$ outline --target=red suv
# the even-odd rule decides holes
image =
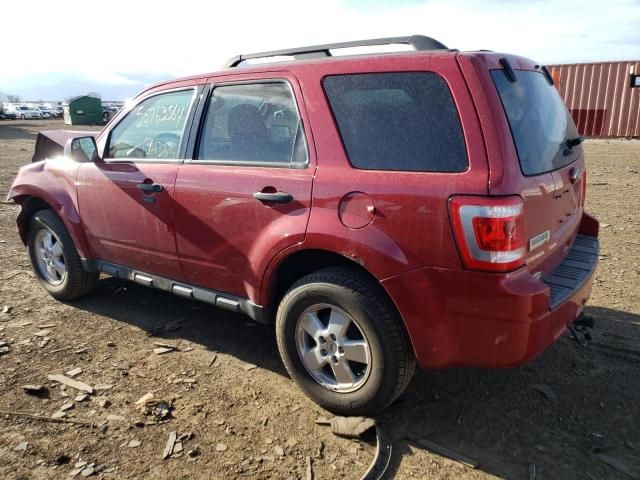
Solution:
[[[274,323],[282,360],[293,379],[318,405],[340,414],[373,414],[397,398],[410,381],[416,362],[425,369],[458,366],[502,367],[523,364],[543,351],[580,317],[589,295],[598,255],[598,222],[583,211],[586,173],[581,140],[546,68],[525,58],[485,51],[459,52],[423,35],[292,49],[235,57],[223,71],[161,83],[143,92],[95,137],[73,132],[45,132],[38,137],[33,163],[21,169],[8,196],[22,206],[17,225],[41,284],[58,300],[71,300],[94,290],[100,272],[245,314],[260,322]],[[414,51],[333,56],[341,48],[404,43]]]

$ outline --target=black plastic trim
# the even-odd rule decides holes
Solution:
[[[213,305],[219,308],[247,315],[256,322],[265,323],[266,319],[263,307],[255,304],[247,298],[204,288],[152,274],[140,271],[120,265],[100,260],[94,260],[80,259],[86,271],[105,273],[113,277],[128,280],[138,284],[162,290],[184,298],[189,298]]]
[[[584,235],[577,235],[574,243],[568,254],[562,262],[544,279],[544,283],[550,288],[550,308],[553,309],[563,303],[585,284],[592,275],[595,270],[599,256],[599,242],[597,238]]]
[[[446,46],[440,42],[430,37],[421,35],[414,35],[403,37],[393,37],[361,40],[329,44],[324,44],[311,46],[290,48],[278,50],[247,54],[238,55],[226,62],[225,66],[228,68],[238,67],[242,62],[249,59],[264,58],[282,56],[292,56],[297,60],[301,60],[332,57],[330,50],[335,49],[369,46],[374,46],[400,44],[406,44],[410,45],[417,51],[442,50],[449,50]]]
[[[508,59],[504,58],[499,58],[499,62],[503,67],[505,74],[510,82],[513,83],[517,81],[517,78],[513,69],[510,63],[509,63]]]
[[[552,86],[554,85],[554,81],[552,76],[546,66],[542,66],[541,69],[547,80],[550,85]]]

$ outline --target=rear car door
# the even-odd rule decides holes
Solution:
[[[176,184],[176,205],[175,222],[178,253],[187,281],[195,285],[254,299],[266,264],[276,253],[303,240],[310,211],[312,182],[315,169],[315,161],[298,84],[292,75],[283,73],[246,77],[237,75],[217,78],[212,81],[209,97],[204,103],[200,129],[192,158],[180,168]]]
[[[95,257],[102,260],[174,279],[182,279],[183,275],[177,257],[173,222],[174,210],[174,189],[177,172],[183,160],[186,140],[185,130],[190,124],[197,87],[187,87],[180,89],[155,93],[141,100],[108,131],[102,161],[82,164],[79,171],[77,187],[80,213],[88,241]]]

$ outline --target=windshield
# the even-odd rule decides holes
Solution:
[[[514,70],[517,81],[510,82],[504,69],[491,70],[492,78],[500,96],[510,127],[517,151],[521,168],[525,175],[534,175],[562,168],[577,159],[581,151],[581,147],[568,147],[567,140],[579,137],[574,122],[556,88],[548,83],[546,77],[541,73],[532,71]]]

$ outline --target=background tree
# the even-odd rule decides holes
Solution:
[[[6,97],[8,102],[11,103],[19,103],[22,101],[22,97],[18,95],[11,94],[7,94]]]

